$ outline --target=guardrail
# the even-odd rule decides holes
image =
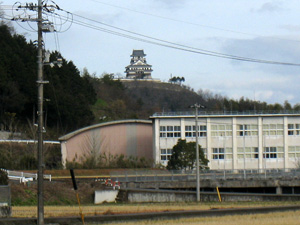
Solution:
[[[19,180],[21,184],[22,183],[25,183],[29,181],[37,180],[38,178],[38,174],[36,173],[30,173],[17,171],[13,171],[9,170],[1,169],[7,173],[9,179],[14,180]],[[52,180],[52,176],[47,174],[45,174],[43,175],[44,179],[46,179],[50,181]]]
[[[35,144],[39,141],[35,140],[19,140],[11,139],[13,140],[7,139],[0,139],[0,143],[22,143],[31,144]],[[60,144],[60,142],[58,141],[43,141],[44,144]]]
[[[113,181],[126,182],[148,182],[171,181],[187,181],[196,180],[196,170],[186,171],[179,171],[157,170],[146,170],[148,171],[140,170],[128,170],[126,171],[111,172],[110,177]],[[222,180],[233,179],[238,179],[242,180],[253,179],[276,179],[287,178],[294,179],[300,177],[300,170],[293,169],[285,170],[274,169],[270,170],[232,170],[216,171],[206,170],[200,171],[200,179],[207,180],[217,180],[224,179]]]
[[[277,110],[279,111],[273,110],[254,110],[252,111],[241,111],[243,112],[235,111],[198,111],[198,115],[201,116],[201,115],[205,115],[209,116],[209,115],[213,116],[218,115],[255,115],[282,114],[286,115],[289,114],[300,114],[300,111],[296,110]],[[152,117],[174,116],[195,116],[195,111],[177,111],[175,112],[158,112],[154,113]]]

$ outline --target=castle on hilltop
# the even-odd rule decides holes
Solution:
[[[147,64],[147,62],[145,58],[146,54],[144,54],[144,50],[133,50],[131,57],[130,65],[129,65],[126,67],[125,68],[126,78],[131,79],[152,79],[151,75],[152,69],[152,65]]]

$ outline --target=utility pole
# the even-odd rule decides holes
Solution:
[[[195,122],[196,140],[196,186],[197,202],[200,202],[200,169],[199,156],[199,152],[198,135],[199,131],[198,130],[198,110],[199,108],[203,108],[205,107],[201,105],[196,103],[197,104],[192,105],[191,108],[195,108]]]
[[[46,13],[47,17],[52,16],[52,13],[56,10],[61,10],[58,5],[57,5],[52,1],[53,5],[48,5],[46,2],[43,6],[43,0],[38,0],[38,4],[28,3],[25,5],[21,5],[21,3],[17,2],[13,5],[14,11],[19,12],[21,11],[24,12],[18,15],[14,15],[12,19],[13,21],[30,22],[37,22],[37,31],[38,35],[37,46],[37,81],[36,81],[38,89],[37,98],[38,112],[37,110],[38,120],[38,147],[37,151],[38,165],[38,205],[37,209],[38,219],[37,221],[38,225],[44,225],[44,201],[43,197],[44,175],[44,162],[43,145],[44,119],[43,105],[44,97],[44,92],[43,85],[49,83],[48,81],[44,81],[43,72],[43,65],[50,65],[52,68],[56,63],[60,68],[62,65],[62,59],[58,58],[56,61],[49,63],[50,53],[43,61],[44,57],[43,32],[54,32],[55,30],[53,24],[47,18],[43,18],[43,13]],[[32,11],[35,12],[31,15],[26,11]],[[35,16],[37,11],[37,17]]]
[[[43,152],[43,97],[43,83],[44,85],[43,76],[43,46],[42,39],[43,41],[42,32],[42,27],[43,23],[42,14],[42,5],[41,0],[38,0],[38,54],[37,58],[38,70],[37,72],[38,76],[37,82],[38,88],[38,225],[44,225],[44,210],[43,187],[44,161]]]

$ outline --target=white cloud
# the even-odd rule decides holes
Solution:
[[[293,25],[289,24],[291,25],[284,25],[278,26],[281,28],[290,32],[297,32],[297,34],[300,30],[300,26],[298,25]]]
[[[271,12],[271,13],[276,12],[282,11],[283,9],[282,4],[283,6],[282,2],[278,1],[270,1],[272,2],[267,2],[262,5],[261,6],[260,8],[255,10],[255,11],[260,13]]]
[[[180,1],[176,0],[175,1],[173,0],[153,0],[155,1],[153,2],[158,4],[158,6],[165,8],[171,9],[178,8],[182,7],[186,2],[186,0],[178,0]]]
[[[252,39],[232,39],[225,41],[222,49],[225,53],[233,55],[241,56],[249,58],[271,61],[272,62],[277,62],[292,63],[299,64],[300,52],[300,44],[296,41],[285,40],[280,38],[274,37],[259,37]],[[256,63],[252,63],[252,68],[256,68],[257,70],[287,75],[292,75],[299,74],[300,70],[300,66],[291,66],[277,65]],[[243,67],[246,63],[247,65],[250,63],[234,62],[233,65]]]

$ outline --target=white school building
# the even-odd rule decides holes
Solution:
[[[243,114],[207,112],[198,112],[198,140],[209,162],[208,166],[213,170],[246,170],[283,169],[289,169],[299,167],[300,163],[300,113],[277,113],[279,114],[247,113]],[[175,113],[156,113],[150,117],[153,122],[153,151],[155,163],[158,164],[166,165],[172,153],[172,149],[179,138],[188,140],[187,142],[196,141],[195,117],[195,113],[191,112],[177,112]]]

